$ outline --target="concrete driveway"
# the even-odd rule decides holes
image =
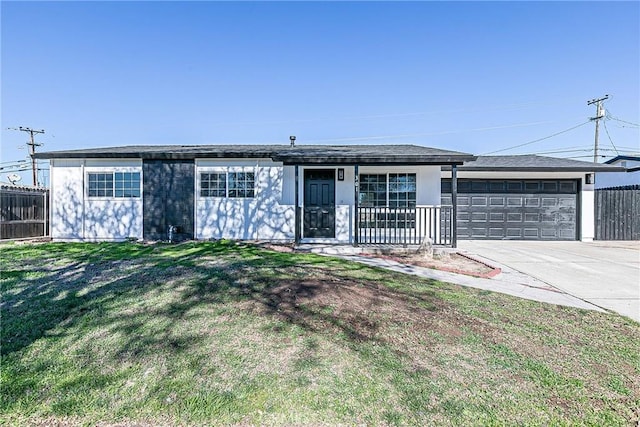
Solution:
[[[622,314],[640,322],[640,241],[559,242],[543,241],[478,241],[460,241],[458,245],[460,249],[512,268],[540,280],[565,292],[603,308]]]

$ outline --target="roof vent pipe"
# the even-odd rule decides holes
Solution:
[[[289,137],[291,142],[291,147],[294,147],[295,145],[296,136],[291,136]]]

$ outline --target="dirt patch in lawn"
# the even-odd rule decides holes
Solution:
[[[400,251],[397,252],[391,251],[388,253],[362,253],[361,256],[374,257],[394,261],[402,264],[415,266],[483,278],[491,278],[502,272],[500,268],[490,265],[470,255],[455,252],[442,254],[441,256],[426,256],[422,253],[415,251],[406,252]],[[288,244],[257,243],[257,245],[262,248],[279,252],[295,252],[294,245]]]
[[[454,253],[439,257],[436,256],[432,257],[419,253],[413,252],[414,253],[391,254],[364,254],[367,256],[380,258],[390,260],[404,264],[410,265],[467,275],[483,278],[489,278],[493,277],[501,272],[500,268],[494,267],[472,257],[464,254]]]

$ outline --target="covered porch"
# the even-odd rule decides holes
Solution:
[[[419,245],[427,239],[433,244],[456,247],[456,197],[452,206],[440,206],[440,168],[444,165],[452,167],[453,191],[456,191],[456,173],[458,165],[476,158],[469,154],[416,146],[370,146],[293,147],[289,150],[279,152],[274,160],[282,162],[286,166],[293,167],[295,202],[295,220],[294,231],[296,244],[349,244],[355,246],[398,246],[403,247]]]

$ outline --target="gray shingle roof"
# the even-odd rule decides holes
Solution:
[[[297,145],[293,147],[289,145],[164,145],[160,146],[148,145],[124,146],[35,153],[35,157],[39,159],[74,158],[121,158],[166,159],[223,158],[268,158],[288,164],[387,164],[391,163],[402,164],[462,164],[462,162],[475,159],[472,154],[413,145]]]
[[[461,171],[536,171],[540,172],[547,171],[586,172],[603,172],[605,171],[618,172],[623,170],[623,168],[606,164],[595,163],[563,158],[558,158],[535,155],[506,155],[504,156],[480,156],[474,161],[465,162],[464,165],[457,167]]]

